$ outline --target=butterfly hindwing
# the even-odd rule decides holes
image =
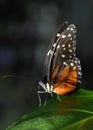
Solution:
[[[78,89],[78,84],[80,84],[81,79],[82,75],[80,62],[78,58],[73,58],[73,59],[69,61],[69,59],[67,65],[63,68],[65,69],[60,70],[59,74],[58,75],[55,80],[55,82],[52,80],[50,81],[54,83],[54,87],[53,92],[58,93],[56,94],[64,95],[73,91],[77,89]]]

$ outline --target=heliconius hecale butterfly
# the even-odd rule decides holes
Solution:
[[[39,86],[45,90],[43,91],[38,91],[38,93],[55,93],[59,95],[65,95],[74,91],[78,89],[80,87],[78,86],[81,82],[81,79],[82,75],[80,61],[76,56],[76,26],[73,24],[69,24],[68,22],[64,22],[59,28],[56,33],[52,42],[51,47],[47,53],[45,65],[44,72],[44,77],[43,81],[39,81]]]

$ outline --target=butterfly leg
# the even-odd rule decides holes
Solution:
[[[52,98],[54,97],[52,92],[50,93]]]
[[[47,102],[47,98],[48,94],[47,96],[48,93],[45,91],[40,91],[36,92],[38,93],[39,105],[40,107],[41,105],[41,101],[42,103],[41,99],[40,94],[46,93],[45,102],[44,100],[44,105],[45,107]]]
[[[47,103],[48,93],[46,93],[45,102],[44,100],[44,105],[45,107]]]
[[[60,102],[62,102],[62,100],[58,94],[57,93],[57,97]]]
[[[38,93],[37,91],[39,103],[39,106],[41,106],[41,99],[39,91]]]

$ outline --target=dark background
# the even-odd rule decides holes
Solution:
[[[48,1],[40,0],[32,0],[34,1],[28,0],[0,0],[0,130],[3,130],[21,116],[27,112],[31,111],[34,106],[38,105],[37,89],[38,85],[38,81],[42,79],[43,65],[47,49],[50,40],[52,36],[60,24],[65,21],[69,21],[70,23],[74,23],[77,27],[77,55],[81,61],[83,76],[82,83],[81,87],[88,89],[93,89],[92,83],[93,81],[92,77],[93,73],[93,34],[93,0],[46,0]],[[7,75],[13,75],[11,76],[5,76]]]

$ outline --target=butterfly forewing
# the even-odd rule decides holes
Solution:
[[[69,59],[73,58],[75,56],[76,44],[75,46],[76,38],[76,29],[75,25],[72,24],[70,25],[66,28],[64,29],[66,30],[62,30],[64,31],[59,34],[58,32],[56,35],[58,38],[56,42],[57,43],[53,43],[51,49],[48,51],[47,56],[48,57],[49,57],[47,62],[46,65],[48,68],[46,72],[48,72],[47,75],[47,80],[50,81],[51,74],[56,66],[58,65],[56,64],[61,64],[61,66]]]
[[[50,71],[52,59],[54,55],[54,52],[56,47],[57,41],[59,37],[59,36],[68,26],[69,25],[67,21],[63,23],[58,29],[53,37],[51,41],[51,48],[48,50],[46,59],[45,63],[46,61],[44,71],[44,76],[45,78],[47,74],[47,79],[49,82],[50,78],[50,73],[51,69]]]

